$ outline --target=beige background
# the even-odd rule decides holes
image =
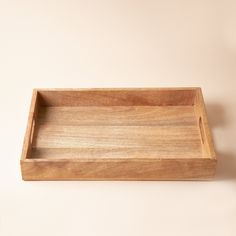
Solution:
[[[113,236],[128,235],[149,235],[236,236],[236,231],[236,96],[236,1],[232,0],[158,0],[154,1],[108,0],[98,1],[58,0],[22,1],[0,0],[0,138],[1,142],[0,159],[0,236],[80,235]],[[162,87],[202,86],[219,159],[216,180],[209,182],[80,182],[22,182],[20,175],[19,162],[31,96],[32,88],[37,87]]]

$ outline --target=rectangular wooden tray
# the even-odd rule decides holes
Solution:
[[[203,180],[213,178],[216,168],[216,159],[210,131],[208,124],[201,88],[153,88],[151,89],[34,89],[22,154],[21,163],[22,179],[27,180],[189,180],[198,179]]]

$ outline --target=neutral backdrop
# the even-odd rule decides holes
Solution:
[[[195,236],[236,236],[236,53],[236,1],[232,0],[144,0],[88,0],[84,1],[74,0],[6,1],[0,0],[0,166],[0,236],[80,235],[113,236],[168,235]],[[19,162],[32,92],[32,88],[133,87],[175,87],[178,86],[202,86],[218,158],[217,177],[213,181],[203,182],[188,181],[118,182],[75,181],[67,182],[22,182]]]

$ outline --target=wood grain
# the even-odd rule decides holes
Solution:
[[[30,108],[27,125],[26,131],[24,139],[24,142],[22,150],[21,159],[22,161],[26,159],[31,153],[33,137],[35,125],[35,119],[38,113],[39,107],[38,94],[37,90],[33,90],[32,98]]]
[[[22,175],[24,180],[204,180],[212,178],[215,174],[216,162],[215,160],[207,159],[200,159],[197,158],[193,159],[171,159],[141,160],[131,159],[125,160],[116,159],[108,160],[99,159],[93,160],[59,160],[55,161],[47,160],[31,160],[29,159],[22,163]]]
[[[83,89],[61,90],[40,90],[39,94],[42,104],[49,106],[143,106],[178,105],[193,105],[196,92],[194,88],[188,89],[183,88],[181,89]]]
[[[40,111],[38,115],[38,124],[57,125],[76,125],[80,126],[85,125],[97,125],[95,126],[103,125],[107,125],[142,126],[153,126],[157,125],[159,126],[163,125],[167,126],[172,125],[185,125],[196,126],[196,117],[194,113],[194,106],[105,106],[101,107],[95,106],[79,106],[77,107],[64,106],[60,107],[41,107]]]
[[[32,123],[32,113],[35,126],[28,125],[21,163],[22,177],[26,180],[59,180],[82,179],[135,180],[208,179],[214,176],[216,164],[216,160],[202,95],[199,88],[170,89],[111,89],[35,90],[32,100],[32,106],[29,118],[29,124]]]
[[[195,104],[194,106],[196,118],[198,122],[199,129],[200,131],[203,148],[208,154],[211,158],[216,160],[216,156],[214,146],[211,132],[208,121],[206,109],[203,97],[202,91],[199,87],[199,89],[196,89]]]

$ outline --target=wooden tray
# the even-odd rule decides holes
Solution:
[[[201,88],[165,88],[157,89],[34,89],[21,160],[21,168],[23,180],[176,180],[209,179],[214,176],[216,167],[216,159],[204,105]]]

